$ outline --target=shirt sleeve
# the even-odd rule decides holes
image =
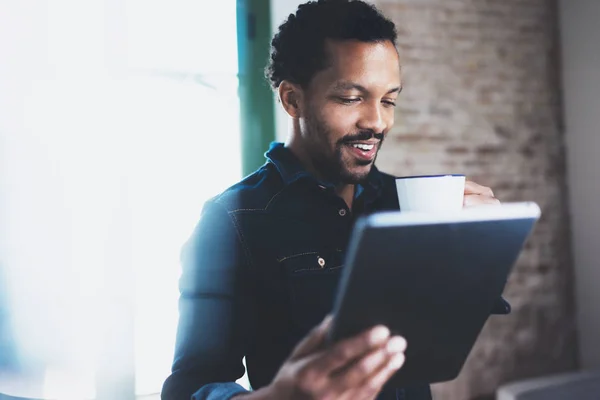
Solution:
[[[511,306],[501,295],[495,303],[491,311],[491,314],[496,315],[505,315],[510,314],[511,310]]]
[[[253,313],[252,296],[248,294],[251,286],[250,264],[232,217],[221,205],[209,201],[205,206],[200,220],[192,235],[183,248],[181,256],[182,272],[180,282],[179,319],[172,373],[163,385],[162,400],[181,400],[228,399],[246,390],[234,382],[245,374],[242,359],[246,352],[249,331]]]

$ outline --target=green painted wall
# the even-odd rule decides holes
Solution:
[[[264,76],[264,69],[268,60],[271,36],[270,5],[270,0],[237,0],[238,69],[239,73],[240,118],[242,153],[242,168],[244,176],[250,173],[265,163],[264,153],[268,148],[270,142],[275,139],[275,127],[274,100],[272,91]]]

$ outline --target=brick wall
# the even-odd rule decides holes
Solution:
[[[489,397],[501,382],[576,368],[577,363],[574,309],[572,298],[572,266],[569,239],[564,150],[561,121],[558,40],[556,5],[553,0],[380,0],[373,2],[397,23],[401,61],[403,65],[404,87],[397,111],[396,127],[388,137],[378,161],[380,169],[399,175],[438,173],[464,173],[478,182],[492,187],[502,201],[533,200],[542,206],[543,216],[510,278],[505,294],[513,306],[512,316],[490,318],[460,377],[455,381],[435,386],[436,399],[464,400]]]

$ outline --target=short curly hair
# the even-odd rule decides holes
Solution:
[[[295,14],[290,14],[286,21],[280,25],[278,31],[272,39],[269,62],[265,70],[265,74],[273,89],[277,89],[284,79],[306,88],[315,74],[327,67],[325,44],[325,39],[344,40],[357,40],[367,42],[374,42],[391,41],[395,46],[397,34],[394,23],[388,19],[374,6],[359,0],[320,0],[308,2],[299,6]]]

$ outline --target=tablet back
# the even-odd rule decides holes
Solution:
[[[445,381],[453,379],[458,375],[494,304],[501,295],[510,271],[540,213],[538,206],[533,203],[517,203],[463,211],[453,215],[424,215],[395,212],[378,213],[357,221],[350,244],[334,310],[334,322],[329,336],[332,341],[351,336],[377,324],[389,326],[393,334],[399,334],[407,338],[406,363],[389,382],[398,386]]]

